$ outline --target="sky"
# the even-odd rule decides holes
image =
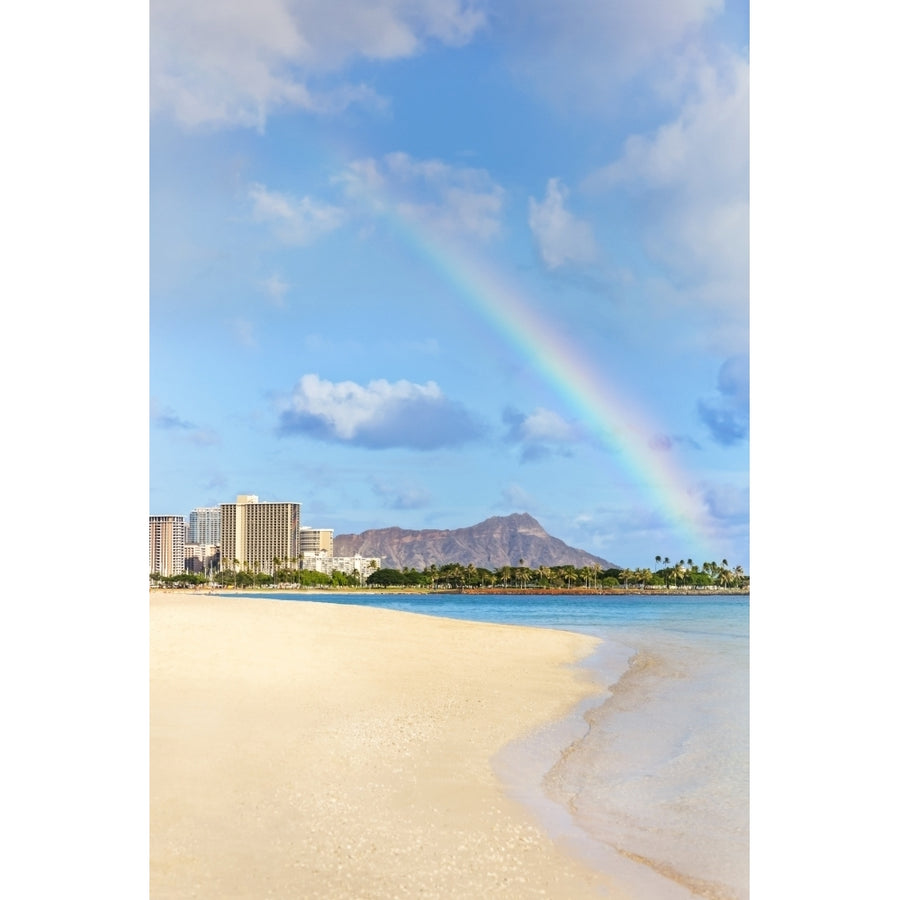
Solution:
[[[749,573],[749,40],[747,4],[704,0],[610,2],[513,0],[266,0],[254,3],[155,0],[150,4],[149,249],[150,514],[183,514],[249,493],[265,500],[302,502],[302,524],[348,534],[374,528],[461,528],[494,516],[528,512],[552,535],[621,566],[656,568],[656,556],[741,565]]]

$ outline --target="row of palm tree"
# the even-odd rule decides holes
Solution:
[[[403,586],[436,589],[463,589],[496,588],[519,590],[531,590],[540,588],[597,590],[621,588],[635,590],[670,588],[715,588],[744,589],[750,582],[739,566],[733,571],[710,563],[704,568],[685,563],[654,571],[648,568],[604,569],[598,565],[578,567],[572,565],[528,567],[521,560],[519,566],[502,566],[493,571],[470,564],[450,563],[441,566],[431,565],[420,571],[408,567],[401,570],[387,568],[376,571],[366,580],[369,586]]]
[[[721,562],[709,561],[704,562],[699,566],[690,558],[682,559],[673,564],[668,557],[655,556],[657,574],[661,574],[666,580],[667,587],[671,577],[677,587],[680,578],[683,587],[689,579],[693,583],[697,582],[697,576],[702,576],[714,584],[729,588],[734,587],[742,587],[749,582],[749,576],[746,576],[741,565],[736,565],[733,569],[729,567],[728,560],[723,558]]]

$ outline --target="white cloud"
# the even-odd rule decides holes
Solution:
[[[585,440],[586,436],[579,423],[568,421],[557,413],[538,406],[529,416],[510,409],[504,410],[503,419],[507,427],[505,438],[507,442],[518,446],[522,463],[539,460],[555,454],[570,455],[572,445]]]
[[[262,288],[275,306],[281,307],[285,307],[285,298],[290,287],[278,274],[273,274],[262,282]]]
[[[366,387],[350,381],[335,383],[321,379],[316,374],[307,374],[301,377],[281,414],[280,431],[284,434],[301,434],[321,440],[350,443],[371,448],[400,447],[423,450],[464,443],[480,434],[481,428],[464,409],[444,396],[437,384],[431,381],[421,385],[403,380],[392,383],[382,379],[371,381]]]
[[[397,205],[401,213],[424,224],[429,224],[444,232],[467,234],[481,238],[489,238],[499,233],[499,218],[503,203],[503,191],[484,170],[452,166],[439,160],[417,160],[405,153],[397,152],[385,156],[384,170],[389,189],[398,199]]]
[[[705,61],[693,73],[694,90],[676,117],[648,135],[631,135],[625,142],[619,159],[589,175],[584,187],[600,192],[624,188],[638,198],[644,212],[644,239],[649,254],[686,279],[719,286],[711,295],[712,300],[746,304],[749,248],[749,68],[747,60],[733,55],[719,68]]]
[[[539,92],[568,108],[601,106],[622,96],[621,86],[661,65],[668,68],[674,55],[696,36],[702,27],[723,9],[725,0],[631,0],[627,3],[603,2],[591,0],[501,0],[492,17],[495,32],[508,42],[511,61],[515,69],[530,79]]]
[[[580,430],[557,413],[543,408],[537,408],[533,413],[525,418],[520,427],[521,437],[526,440],[546,442],[550,441],[564,443],[582,439],[583,435]]]
[[[342,186],[345,193],[349,198],[371,202],[376,201],[385,186],[385,180],[380,170],[379,164],[372,158],[354,160],[340,173],[334,177],[333,181]]]
[[[404,402],[414,399],[426,399],[435,400],[443,398],[440,390],[434,382],[419,385],[403,380],[393,383],[383,380],[372,381],[365,387],[350,381],[335,383],[319,379],[316,374],[303,375],[294,393],[291,410],[323,419],[329,423],[336,437],[346,439],[354,438],[362,427],[378,418],[385,407],[395,402]]]
[[[151,109],[169,111],[182,125],[239,125],[263,128],[267,115],[280,108],[289,107],[327,113],[357,102],[378,103],[377,95],[365,85],[332,84],[311,90],[309,80],[336,72],[356,58],[387,60],[403,58],[420,52],[431,39],[453,47],[465,44],[487,21],[477,4],[459,0],[341,0],[339,9],[329,0],[156,0],[150,6],[151,48]]]
[[[317,238],[334,230],[342,225],[346,218],[344,210],[339,207],[316,201],[307,196],[298,200],[287,195],[268,190],[264,185],[254,184],[248,189],[249,196],[253,203],[253,217],[256,221],[270,223],[280,238],[287,243],[298,245],[308,244]]]
[[[248,190],[254,221],[270,224],[281,240],[292,245],[305,245],[355,219],[367,228],[374,221],[386,215],[396,214],[446,237],[464,237],[486,242],[500,232],[503,204],[503,190],[484,170],[453,166],[438,160],[420,161],[400,152],[387,155],[381,162],[371,159],[356,160],[333,178],[331,182],[342,190],[341,206],[307,196],[298,199],[258,184],[252,184]]]
[[[405,153],[395,152],[386,155],[380,162],[370,158],[353,161],[334,181],[343,186],[346,199],[357,204],[361,215],[372,214],[378,216],[392,209],[407,219],[448,236],[488,240],[499,234],[504,200],[504,191],[485,170],[451,165],[441,160],[418,160]]]
[[[529,197],[529,225],[536,240],[543,261],[549,268],[554,269],[569,263],[585,263],[593,261],[596,256],[596,247],[590,225],[585,221],[578,219],[565,209],[565,202],[568,192],[564,185],[555,177],[548,181],[545,200],[540,203]]]

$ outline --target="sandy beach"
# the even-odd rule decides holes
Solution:
[[[584,866],[547,838],[529,810],[507,797],[491,766],[502,746],[569,712],[579,701],[598,689],[574,664],[596,645],[589,636],[542,629],[468,623],[384,610],[301,601],[285,602],[173,592],[150,592],[150,893],[153,898],[438,898],[626,898],[626,894],[607,877]]]

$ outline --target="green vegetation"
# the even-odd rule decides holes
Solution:
[[[300,569],[278,568],[274,575],[257,570],[236,568],[223,569],[210,575],[199,573],[188,573],[172,576],[162,576],[157,573],[150,574],[151,586],[172,588],[221,587],[241,589],[292,588],[328,587],[332,588],[361,587],[361,576],[357,573],[349,575],[336,571],[330,575],[310,570]]]
[[[523,565],[502,567],[493,571],[459,563],[431,566],[421,571],[410,569],[380,569],[367,578],[368,586],[420,588],[431,590],[493,589],[527,590],[567,589],[596,590],[719,589],[747,590],[750,581],[739,565],[730,570],[725,559],[719,564],[710,562],[697,566],[690,559],[670,566],[666,557],[664,569],[660,564],[654,572],[649,569],[603,569],[598,566],[576,567],[572,565],[532,568]]]
[[[401,570],[388,568],[375,570],[367,577],[358,572],[348,575],[337,571],[330,575],[304,569],[278,568],[274,575],[252,570],[225,569],[210,577],[196,573],[166,577],[150,575],[152,586],[180,588],[209,586],[250,589],[271,588],[338,588],[359,587],[427,590],[477,590],[481,589],[522,590],[642,591],[721,590],[744,591],[749,590],[749,578],[739,564],[731,569],[724,558],[721,563],[705,562],[698,566],[690,559],[671,564],[669,558],[656,556],[656,569],[603,569],[599,566],[575,567],[570,565],[532,568],[525,566],[522,560],[518,566],[505,566],[492,571],[469,564],[451,563],[440,566],[432,565],[420,571],[408,568]]]

